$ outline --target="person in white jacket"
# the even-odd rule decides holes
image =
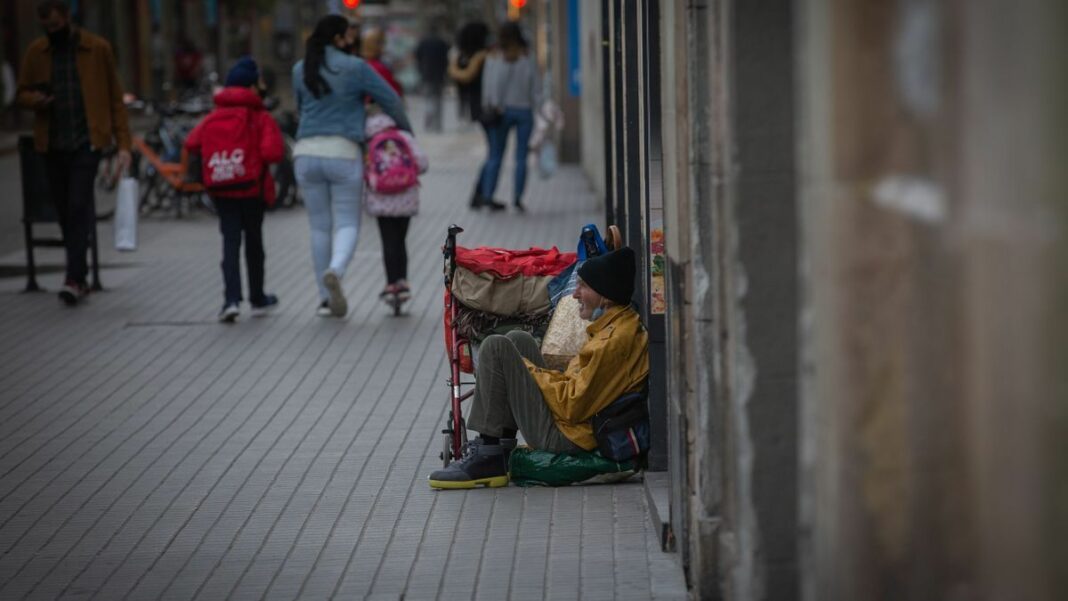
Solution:
[[[376,218],[383,246],[383,256],[387,283],[379,297],[389,303],[408,301],[411,293],[407,278],[407,260],[406,237],[411,217],[418,213],[420,185],[416,184],[400,192],[389,194],[377,191],[368,183],[365,192],[365,210]],[[397,130],[397,124],[387,114],[379,112],[368,117],[365,124],[365,134],[373,147],[375,136],[394,129],[406,142],[420,174],[428,170],[428,158],[408,131]],[[368,160],[372,158],[368,152]]]

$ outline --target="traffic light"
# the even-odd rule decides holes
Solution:
[[[521,14],[521,10],[527,5],[527,0],[509,0],[508,7],[508,19],[512,21],[519,21]]]
[[[360,0],[343,0],[343,3],[346,8],[353,9],[357,8],[360,4]]]

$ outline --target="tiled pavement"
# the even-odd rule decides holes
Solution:
[[[60,306],[53,294],[20,294],[23,279],[0,279],[0,599],[92,598],[97,599],[245,598],[312,599],[619,599],[686,598],[677,556],[659,551],[641,484],[543,489],[509,488],[463,492],[431,492],[424,479],[435,468],[448,396],[443,340],[440,245],[449,222],[463,225],[462,245],[571,247],[581,224],[601,219],[580,172],[567,168],[550,181],[530,180],[527,215],[472,213],[465,205],[481,148],[479,137],[470,132],[422,137],[433,165],[424,180],[423,209],[408,235],[415,296],[405,317],[395,318],[376,299],[384,278],[376,226],[366,219],[356,259],[344,281],[352,311],[345,321],[316,318],[305,214],[299,210],[273,212],[265,225],[269,289],[282,297],[281,309],[269,317],[223,326],[213,320],[222,300],[217,227],[208,215],[142,222],[142,248],[131,254],[105,250],[104,291],[74,310]],[[39,251],[42,263],[61,263],[56,250]],[[54,292],[60,279],[53,273],[39,279]],[[1,258],[5,266],[23,262],[18,253]],[[103,224],[100,237],[110,241],[110,226]]]

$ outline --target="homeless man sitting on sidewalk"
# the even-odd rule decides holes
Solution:
[[[508,485],[508,459],[518,430],[532,448],[555,453],[592,452],[597,446],[590,423],[591,417],[625,394],[641,390],[649,372],[647,334],[635,309],[630,304],[634,289],[635,257],[633,250],[624,248],[586,261],[579,268],[575,298],[579,301],[581,318],[594,322],[587,327],[588,340],[563,372],[547,369],[535,339],[521,330],[487,337],[480,347],[473,401],[467,425],[482,436],[469,442],[462,459],[429,475],[430,487],[448,489],[474,488],[478,485],[497,487]]]

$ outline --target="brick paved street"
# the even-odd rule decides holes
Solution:
[[[122,255],[110,250],[111,224],[102,224],[106,290],[72,311],[55,299],[60,273],[39,277],[49,294],[23,294],[21,277],[0,281],[0,598],[271,599],[621,599],[686,598],[678,556],[660,552],[641,483],[554,489],[506,489],[435,493],[424,482],[436,465],[448,396],[442,326],[440,245],[449,222],[463,225],[462,245],[572,247],[580,225],[604,220],[579,170],[566,168],[552,180],[529,182],[527,215],[472,213],[466,205],[483,142],[472,129],[460,135],[420,136],[431,156],[431,172],[424,178],[423,211],[414,221],[408,238],[414,295],[407,315],[396,319],[376,298],[384,280],[377,227],[365,218],[356,259],[343,283],[352,308],[345,321],[317,318],[305,215],[300,209],[271,213],[265,226],[268,289],[281,297],[281,309],[265,319],[243,316],[232,327],[215,323],[222,295],[217,225],[207,214],[142,222],[140,250]],[[42,264],[62,264],[59,251],[38,251]],[[2,257],[2,265],[22,264],[22,252]],[[512,187],[506,176],[497,196]]]

